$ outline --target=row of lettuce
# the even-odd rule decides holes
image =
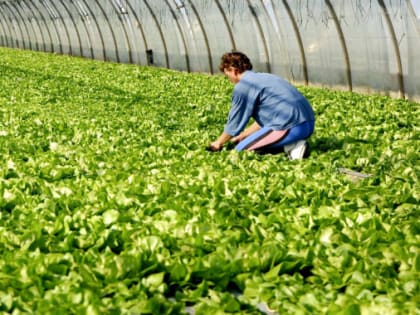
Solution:
[[[283,155],[264,155],[226,150],[214,155],[203,149],[222,130],[229,107],[232,85],[223,77],[93,61],[69,57],[0,48],[0,312],[7,314],[227,314],[418,314],[420,265],[419,183],[418,178],[419,104],[375,95],[368,96],[308,87],[298,87],[312,102],[317,115],[316,132],[310,140],[311,156],[304,161],[290,161]],[[342,167],[372,176],[357,181],[339,171]]]

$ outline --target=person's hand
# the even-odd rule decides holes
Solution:
[[[217,142],[213,142],[208,146],[207,145],[206,150],[212,152],[216,152],[221,150],[223,146],[221,145],[219,145],[221,144]]]

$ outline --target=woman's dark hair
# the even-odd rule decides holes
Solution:
[[[219,66],[219,70],[224,73],[224,69],[228,69],[231,67],[238,69],[239,73],[243,73],[247,70],[252,70],[253,66],[250,60],[244,53],[233,51],[234,52],[229,52],[224,54],[221,59],[221,62]]]

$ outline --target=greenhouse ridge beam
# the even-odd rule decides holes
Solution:
[[[216,73],[221,56],[225,51],[238,50],[243,51],[252,58],[255,70],[273,72],[297,84],[321,86],[367,93],[377,93],[420,101],[420,73],[414,69],[420,69],[420,22],[412,5],[412,0],[372,0],[367,4],[357,0],[308,0],[303,3],[292,0],[61,0],[0,0],[0,45],[7,47],[52,52],[102,60],[170,68],[182,71]]]

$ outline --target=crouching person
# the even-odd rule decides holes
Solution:
[[[290,159],[303,159],[308,153],[308,146],[306,139],[312,135],[315,121],[314,112],[308,100],[291,84],[279,76],[268,73],[260,73],[252,71],[253,67],[248,57],[240,52],[232,52],[223,54],[219,68],[234,85],[231,107],[224,130],[217,140],[211,143],[207,148],[212,151],[218,151],[222,149],[224,144],[230,141],[236,144],[235,149],[239,151],[246,150],[256,150],[262,153],[269,153],[284,150]],[[254,122],[247,128],[246,127],[252,117]]]

